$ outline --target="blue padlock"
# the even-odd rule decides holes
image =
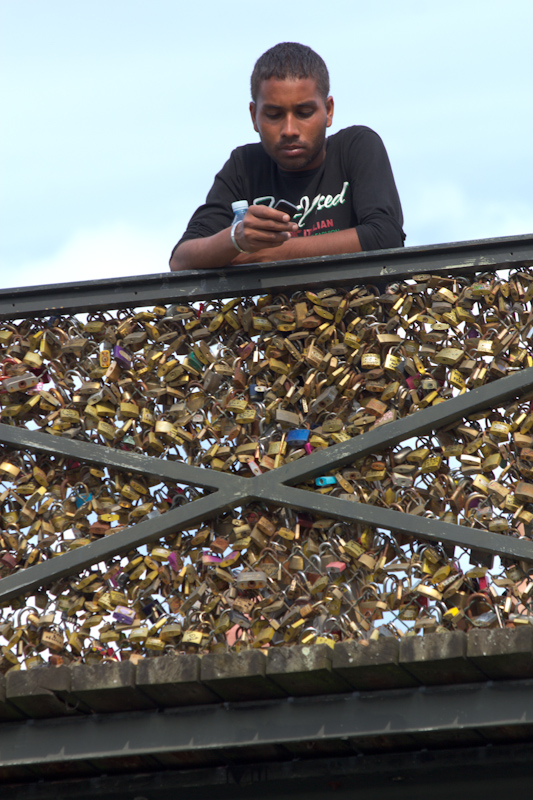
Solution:
[[[300,444],[306,443],[309,439],[310,431],[307,429],[293,429],[288,432],[286,440],[287,445]]]
[[[323,476],[315,479],[315,485],[318,487],[322,487],[332,485],[337,482],[335,476]]]
[[[82,492],[77,495],[75,501],[76,508],[78,509],[87,503],[92,500],[93,496],[92,493],[88,492],[86,493]]]

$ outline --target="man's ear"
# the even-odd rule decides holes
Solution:
[[[251,117],[254,129],[257,132],[259,132],[256,121],[256,106],[255,102],[251,101],[249,107]]]
[[[329,96],[326,100],[326,104],[327,118],[326,127],[331,127],[332,123],[334,108],[334,101],[332,96]]]

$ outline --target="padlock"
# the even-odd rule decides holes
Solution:
[[[51,630],[45,630],[41,635],[41,644],[53,651],[61,651],[64,646],[64,640],[62,635],[58,632]]]
[[[39,382],[37,376],[30,372],[25,372],[20,375],[16,375],[11,377],[5,377],[0,383],[0,393],[7,392],[7,393],[26,392],[36,386]]]
[[[133,624],[136,616],[135,611],[124,606],[119,605],[114,609],[113,614],[113,618],[116,619],[119,624],[124,625],[129,625]]]

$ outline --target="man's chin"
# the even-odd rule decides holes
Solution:
[[[286,171],[300,171],[304,170],[308,167],[309,161],[309,157],[306,154],[293,157],[282,156],[275,159],[280,168]]]

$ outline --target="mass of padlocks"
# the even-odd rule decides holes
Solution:
[[[0,422],[59,436],[251,478],[532,365],[533,270],[524,268],[509,275],[487,274],[465,279],[423,274],[382,288],[371,285],[283,295],[18,321],[0,324]],[[188,652],[212,652],[348,640],[364,643],[382,636],[403,636],[445,630],[514,626],[533,623],[531,564],[505,561],[442,543],[438,545],[360,525],[256,503],[226,513],[55,582],[0,608],[0,672],[52,663],[90,662]],[[533,405],[528,396],[500,408],[490,408],[423,437],[393,446],[301,484],[300,488],[517,537],[531,538],[533,519]],[[196,499],[206,491],[73,460],[0,446],[0,579]]]

